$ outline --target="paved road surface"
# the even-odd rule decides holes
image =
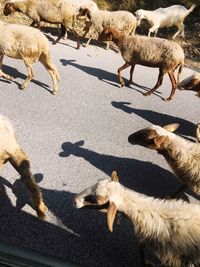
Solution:
[[[105,216],[95,211],[77,210],[72,206],[73,195],[101,178],[109,176],[113,170],[117,170],[121,179],[121,183],[140,192],[155,196],[163,197],[171,193],[177,188],[178,184],[164,160],[153,151],[128,144],[127,139],[129,134],[152,123],[163,125],[174,122],[178,122],[182,125],[178,132],[194,139],[194,124],[199,122],[199,112],[200,102],[193,92],[185,92],[177,91],[173,101],[166,103],[162,99],[170,94],[171,85],[166,75],[163,85],[155,94],[149,97],[144,97],[142,93],[155,84],[159,70],[136,66],[134,80],[137,85],[119,88],[116,72],[117,68],[123,64],[121,56],[112,51],[107,51],[100,47],[92,46],[77,51],[75,42],[69,41],[51,47],[53,59],[61,75],[57,96],[51,96],[51,82],[50,77],[42,65],[38,63],[34,67],[36,78],[25,91],[18,90],[18,85],[25,78],[26,70],[22,61],[5,58],[4,63],[4,71],[16,77],[15,82],[10,82],[0,79],[0,85],[1,99],[0,112],[8,116],[15,127],[18,139],[31,160],[32,170],[42,190],[46,204],[49,208],[46,221],[39,220],[30,205],[30,201],[23,187],[15,170],[8,164],[2,170],[0,180],[1,193],[0,198],[0,216],[1,220],[0,239],[6,241],[28,247],[92,267],[138,267],[139,256],[135,238],[130,222],[126,220],[119,226],[115,225],[113,234],[108,232]],[[184,68],[183,78],[194,71]],[[123,73],[126,80],[129,75],[128,70]]]

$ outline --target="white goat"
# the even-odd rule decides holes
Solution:
[[[164,75],[166,72],[169,76],[172,86],[172,88],[170,96],[164,100],[168,101],[172,99],[175,93],[176,88],[179,81],[179,77],[183,67],[184,63],[184,52],[180,45],[175,42],[160,38],[156,38],[136,35],[134,36],[127,36],[123,33],[113,27],[105,27],[99,36],[99,41],[113,41],[118,47],[124,60],[125,60],[125,64],[118,69],[118,76],[121,86],[124,86],[125,84],[121,76],[121,71],[131,66],[130,74],[129,85],[133,83],[132,77],[136,63],[137,64],[150,67],[159,68],[159,73],[157,82],[155,86],[149,91],[143,94],[146,96],[151,95],[156,89],[162,85]],[[178,71],[177,82],[174,76],[174,71],[178,68],[180,69]]]
[[[194,74],[180,82],[178,85],[178,89],[181,90],[189,90],[194,91],[198,94],[195,95],[200,98],[200,73],[194,73]]]
[[[178,200],[161,200],[138,193],[123,186],[118,182],[118,178],[116,172],[113,172],[111,176],[112,180],[108,179],[104,179],[100,180],[95,184],[74,197],[76,208],[81,208],[88,205],[96,205],[104,208],[106,203],[110,204],[107,211],[107,219],[108,227],[111,232],[113,231],[113,224],[117,211],[121,212],[127,216],[130,219],[134,226],[135,232],[139,237],[144,245],[146,245],[157,255],[163,265],[171,267],[184,267],[199,266],[200,262],[200,206],[196,204],[192,204]],[[141,260],[144,261],[143,254]]]
[[[5,16],[13,14],[16,12],[21,12],[25,14],[33,20],[31,26],[36,24],[39,29],[41,26],[41,21],[56,24],[61,24],[61,35],[54,42],[55,45],[62,37],[67,38],[67,29],[73,33],[76,38],[77,44],[77,49],[81,48],[80,47],[80,42],[77,34],[73,27],[74,21],[74,7],[64,0],[42,0],[38,1],[32,0],[9,0],[4,7],[3,12]]]
[[[38,186],[35,181],[34,177],[30,170],[30,163],[26,154],[22,149],[16,139],[14,130],[10,122],[7,118],[0,114],[0,167],[2,167],[8,160],[11,164],[21,176],[21,179],[27,188],[32,197],[33,205],[36,210],[37,214],[40,218],[44,218],[47,208],[44,203],[42,198],[42,194]]]
[[[163,127],[152,125],[148,127],[138,131],[132,134],[128,137],[128,141],[133,145],[140,145],[150,149],[156,150],[159,154],[163,155],[166,160],[176,176],[183,184],[172,196],[176,196],[177,193],[188,187],[195,193],[200,196],[200,145],[185,139],[173,133],[179,126],[178,124],[170,124]],[[197,141],[198,139],[198,124],[196,129]]]
[[[96,33],[97,34],[101,33],[104,28],[105,27],[110,26],[114,27],[120,31],[123,31],[124,34],[129,35],[134,35],[137,24],[137,20],[133,14],[127,11],[114,11],[100,10],[94,11],[86,8],[84,9],[80,9],[79,14],[76,16],[80,18],[85,18],[89,20],[87,21],[86,22],[86,29],[85,33],[83,37],[86,36],[87,32],[91,31],[90,33],[90,37],[87,42],[85,46],[87,46],[90,42]],[[107,42],[107,50],[109,47],[109,42]]]
[[[37,29],[23,25],[13,24],[8,24],[0,21],[0,77],[3,77],[9,80],[13,80],[13,77],[4,73],[2,70],[3,57],[5,55],[9,57],[18,59],[22,59],[27,67],[28,75],[27,79],[24,81],[20,87],[22,90],[27,87],[30,81],[34,78],[34,74],[32,68],[32,64],[38,61],[40,61],[47,70],[52,78],[53,86],[53,90],[52,94],[56,95],[57,89],[57,85],[56,81],[59,80],[59,75],[57,70],[51,60],[49,45],[47,38]]]
[[[180,5],[172,5],[172,6],[165,8],[159,8],[153,11],[146,10],[140,9],[135,12],[136,17],[138,22],[138,25],[140,25],[141,20],[144,19],[148,21],[148,22],[151,26],[150,30],[149,28],[148,36],[150,36],[150,34],[154,32],[155,37],[157,33],[159,28],[166,27],[176,26],[179,30],[174,34],[173,38],[175,38],[180,32],[182,37],[184,37],[184,21],[187,16],[193,11],[196,6],[197,5],[192,5],[190,9],[187,10],[184,6]]]

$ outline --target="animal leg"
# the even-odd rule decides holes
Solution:
[[[165,101],[169,101],[172,100],[173,96],[174,96],[177,85],[176,80],[174,76],[174,75],[173,71],[169,71],[168,74],[171,81],[172,87],[171,93],[170,96],[166,99],[165,100]]]
[[[22,90],[26,88],[29,84],[30,82],[34,77],[34,75],[32,67],[32,63],[33,63],[31,59],[29,58],[23,58],[25,64],[27,69],[28,75],[25,81],[21,84],[20,89]]]
[[[159,74],[157,82],[155,86],[153,87],[155,88],[153,88],[149,91],[143,94],[144,96],[148,96],[151,95],[155,90],[156,92],[156,89],[162,85],[164,74],[163,70],[159,70]]]
[[[128,85],[133,84],[133,74],[135,67],[135,65],[132,65],[130,71],[130,78],[128,84]]]
[[[109,41],[106,41],[106,50],[110,49],[109,48]]]
[[[45,217],[45,213],[48,209],[45,205],[43,201],[42,194],[38,186],[35,181],[34,177],[31,172],[30,169],[30,163],[26,155],[23,150],[19,148],[18,150],[17,148],[14,154],[10,156],[9,161],[11,164],[17,171],[21,176],[22,181],[25,185],[27,189],[30,193],[32,197],[33,205],[36,210],[37,214],[39,218],[44,219]]]
[[[181,36],[184,37],[184,25],[185,24],[181,23],[177,25],[178,29],[178,31],[173,35],[172,39],[175,39],[178,34],[181,33]]]
[[[87,47],[92,39],[92,36],[90,36],[90,37],[86,43],[82,45],[84,46],[82,47]]]
[[[129,67],[130,66],[132,66],[130,64],[126,62],[125,64],[118,69],[118,78],[121,86],[122,88],[125,84],[121,75],[121,71]]]
[[[2,70],[3,59],[4,55],[2,53],[0,56],[0,77],[2,77],[8,80],[12,80],[10,81],[14,80],[14,77],[11,76],[4,73]]]
[[[154,34],[155,37],[159,27],[154,25],[154,26],[149,29],[148,36],[149,38],[151,35],[151,33],[155,32],[155,36]]]
[[[58,72],[55,66],[51,61],[50,55],[42,54],[39,59],[39,60],[47,70],[49,73],[52,79],[53,85],[53,90],[52,94],[55,95],[57,91],[57,81],[61,80],[60,79]]]
[[[74,29],[70,29],[71,33],[72,32],[76,39],[77,43],[77,49],[80,49],[80,42],[79,37],[77,33]]]

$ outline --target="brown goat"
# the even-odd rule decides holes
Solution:
[[[21,176],[21,180],[25,185],[32,197],[33,205],[36,210],[38,217],[44,219],[47,208],[44,203],[42,198],[42,194],[38,186],[35,181],[34,177],[30,170],[30,163],[26,154],[18,143],[16,139],[14,130],[9,120],[5,116],[0,115],[0,167],[2,167],[8,160],[11,164]]]
[[[152,94],[157,88],[161,86],[163,79],[165,73],[168,73],[172,86],[172,88],[170,96],[164,100],[168,101],[172,99],[175,93],[175,90],[179,81],[179,77],[183,67],[184,63],[184,54],[183,50],[180,45],[175,42],[164,39],[152,37],[141,36],[137,35],[133,36],[128,36],[112,27],[106,27],[99,36],[99,41],[113,41],[118,47],[121,52],[122,56],[126,63],[118,69],[118,75],[121,86],[124,86],[125,84],[121,76],[121,71],[131,66],[129,84],[133,83],[132,77],[135,66],[137,64],[150,67],[159,68],[159,74],[157,82],[155,86],[148,92],[143,94],[146,96]],[[174,76],[174,72],[179,66],[177,81]]]

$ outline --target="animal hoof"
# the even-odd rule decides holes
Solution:
[[[145,96],[150,96],[151,93],[147,92],[142,94]]]
[[[56,95],[56,91],[54,91],[53,90],[52,95]]]
[[[45,215],[45,214],[48,210],[47,206],[42,202],[41,202],[37,209],[37,214],[39,218],[44,220],[46,216]]]
[[[169,97],[169,98],[162,99],[166,102],[168,102],[173,99]]]
[[[19,86],[20,90],[24,90],[25,89],[25,85],[23,84],[22,84]]]

